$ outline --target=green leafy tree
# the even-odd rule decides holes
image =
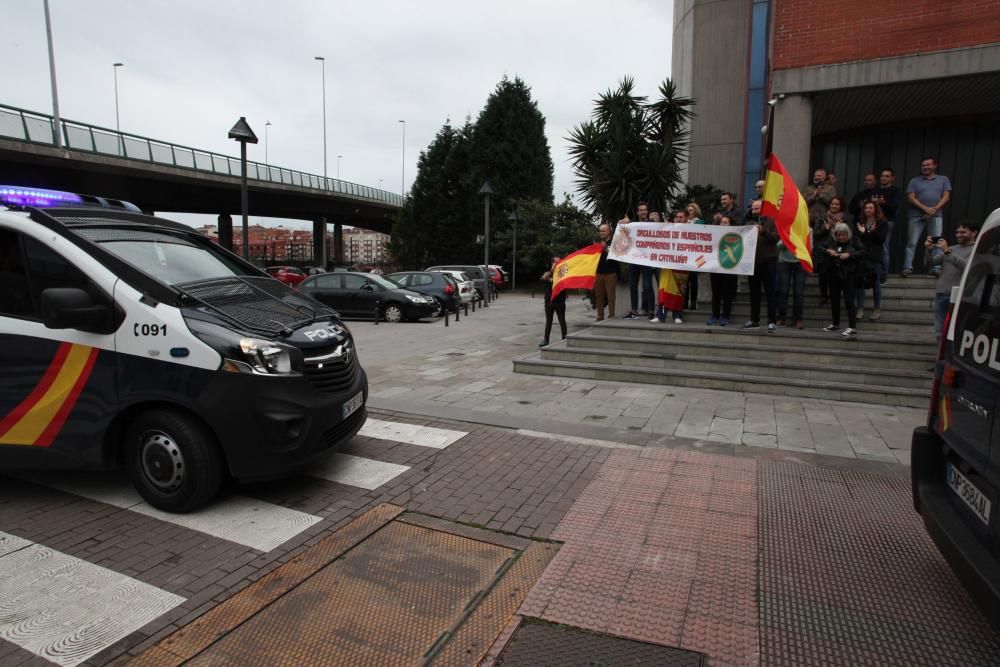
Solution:
[[[487,180],[496,194],[492,201],[498,211],[510,212],[512,199],[536,199],[542,202],[553,202],[553,165],[545,132],[545,119],[531,96],[531,89],[519,78],[509,79],[505,76],[490,95],[476,121],[473,134],[474,176],[478,180],[477,189]]]
[[[552,204],[535,199],[515,200],[510,203],[515,207],[517,219],[517,250],[518,284],[527,284],[537,282],[550,265],[550,257],[562,257],[597,240],[597,226],[593,215],[575,206],[567,196],[561,204]],[[499,223],[493,241],[496,252],[495,258],[507,266],[513,266],[513,222],[505,217]]]
[[[625,76],[616,89],[606,91],[596,101],[591,120],[573,127],[568,138],[577,192],[592,211],[604,218],[616,219],[625,213],[633,217],[638,201],[646,201],[652,210],[665,210],[668,199],[681,183],[681,170],[686,161],[689,134],[687,127],[692,115],[693,100],[679,95],[672,81],[667,78],[659,87],[659,97],[653,102],[635,92],[634,79]]]
[[[475,198],[470,172],[472,161],[472,123],[467,119],[465,125],[457,129],[446,122],[428,148],[419,155],[417,174],[409,195],[393,226],[389,250],[397,266],[406,269],[422,268],[432,264],[470,261],[468,248],[475,235],[472,206]]]

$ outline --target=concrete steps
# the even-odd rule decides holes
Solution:
[[[766,328],[743,331],[738,328],[749,316],[749,294],[738,294],[730,327],[706,326],[708,306],[686,312],[684,325],[619,319],[604,321],[514,363],[515,372],[578,378],[633,382],[850,401],[923,408],[928,404],[932,376],[928,370],[936,354],[931,305],[936,281],[926,277],[901,278],[893,275],[883,294],[882,321],[861,321],[857,338],[851,339],[821,330],[830,320],[829,306],[819,307],[818,281],[807,279],[804,331],[781,326],[775,334],[766,334]],[[846,314],[842,314],[842,325],[846,327]]]
[[[750,376],[706,370],[694,374],[687,370],[616,367],[603,364],[543,360],[539,352],[514,362],[515,372],[578,378],[667,385],[698,388],[816,398],[830,400],[862,402],[893,406],[926,407],[929,397],[929,389],[873,385],[764,376]]]
[[[683,353],[698,356],[722,356],[735,350],[734,341],[723,336],[694,335],[682,340],[653,340],[648,338],[599,334],[591,330],[569,337],[566,341],[567,349],[596,349],[606,352],[619,350],[646,354],[666,358]],[[836,349],[836,355],[846,364],[853,367],[868,367],[877,363],[888,369],[919,371],[923,373],[933,361],[933,354],[929,351],[901,351],[898,343],[894,342],[884,345],[884,349],[865,349],[863,342],[845,340],[841,342],[831,336],[840,335],[825,333],[814,338],[826,349]],[[766,345],[755,337],[752,345],[742,345],[738,347],[740,359],[750,362],[767,362],[780,361],[805,363],[816,366],[817,350],[800,339],[789,341],[771,336]],[[925,346],[921,344],[918,349],[923,350]]]

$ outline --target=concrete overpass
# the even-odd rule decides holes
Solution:
[[[60,189],[132,201],[146,212],[170,211],[219,215],[220,242],[230,248],[232,244],[232,220],[240,216],[240,159],[61,118],[62,148],[55,146],[55,124],[52,116],[0,104],[0,183]],[[248,161],[249,213],[258,216],[312,220],[315,258],[322,257],[324,249],[322,242],[327,224],[334,224],[334,260],[343,258],[342,224],[388,233],[403,200],[400,195],[340,180]]]

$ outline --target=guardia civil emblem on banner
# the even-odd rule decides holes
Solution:
[[[718,261],[721,268],[728,269],[732,269],[736,267],[742,258],[744,250],[743,245],[743,239],[740,234],[732,233],[728,233],[719,238],[718,249]]]

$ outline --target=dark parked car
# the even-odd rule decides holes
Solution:
[[[402,287],[434,298],[438,303],[442,316],[446,310],[453,312],[462,304],[457,283],[450,275],[436,272],[397,272],[385,277],[398,284]]]
[[[381,276],[373,274],[337,271],[310,277],[298,286],[301,292],[333,308],[344,316],[372,318],[378,308],[379,317],[389,322],[410,321],[434,315],[440,307],[434,298],[405,289]]]
[[[264,268],[264,271],[273,277],[286,284],[292,287],[298,286],[306,277],[305,273],[299,268],[291,266],[273,266]]]
[[[458,270],[464,272],[474,283],[476,289],[481,299],[486,293],[486,288],[487,284],[486,273],[482,265],[438,265],[424,269],[427,271]],[[495,293],[495,286],[491,286],[492,289],[491,294]]]

